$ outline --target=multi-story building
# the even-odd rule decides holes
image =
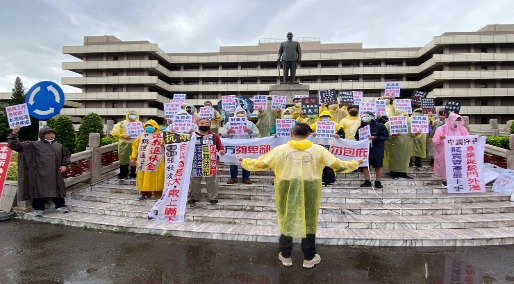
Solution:
[[[488,128],[489,119],[496,118],[501,125],[514,118],[514,25],[488,25],[475,32],[453,32],[435,36],[425,47],[405,48],[363,48],[362,43],[344,43],[324,44],[318,39],[298,39],[302,47],[302,60],[296,72],[300,83],[309,85],[310,93],[314,94],[319,90],[330,89],[363,91],[365,97],[378,97],[383,95],[386,81],[400,81],[403,96],[410,96],[413,90],[425,90],[441,104],[449,100],[462,102],[461,114],[469,116],[472,129]],[[106,119],[119,120],[129,108],[139,112],[143,118],[163,116],[163,103],[170,102],[174,93],[186,93],[190,104],[201,105],[206,100],[217,102],[224,95],[234,94],[251,97],[260,94],[268,94],[270,85],[278,84],[277,53],[279,44],[283,39],[262,39],[257,46],[221,46],[218,52],[206,53],[167,53],[161,50],[156,43],[145,41],[123,41],[113,36],[85,36],[83,46],[63,46],[63,52],[81,60],[77,62],[63,62],[61,68],[75,72],[82,76],[62,78],[62,83],[82,89],[82,93],[66,93],[67,100],[78,103],[62,109],[61,114],[80,117],[94,111]]]

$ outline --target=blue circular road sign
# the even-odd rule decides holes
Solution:
[[[30,115],[38,119],[43,120],[47,120],[55,116],[59,113],[63,106],[65,100],[64,93],[60,86],[56,83],[49,81],[41,81],[32,86],[27,93],[25,97],[25,101],[27,104],[27,108]]]

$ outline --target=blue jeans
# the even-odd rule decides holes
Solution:
[[[238,166],[236,165],[230,165],[230,172],[231,178],[237,178],[238,174]],[[250,176],[250,172],[244,169],[242,169],[242,178],[249,178]]]

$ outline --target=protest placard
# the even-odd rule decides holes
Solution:
[[[287,96],[276,95],[272,95],[272,104],[271,108],[274,110],[275,109],[279,109],[284,110],[286,107],[287,100]]]
[[[421,104],[422,109],[424,114],[429,114],[427,113],[432,112],[432,114],[435,114],[436,110],[435,109],[435,99],[433,98],[423,98]]]
[[[359,113],[362,117],[362,114],[365,114],[363,113],[369,111],[372,112],[375,116],[376,114],[376,101],[369,101],[367,102],[361,102],[359,106]]]
[[[234,112],[237,106],[236,100],[236,96],[234,95],[225,95],[227,96],[222,96],[222,109],[226,111],[227,112]]]
[[[371,135],[370,127],[371,126],[367,125],[365,127],[358,129],[359,133],[359,141],[365,140],[370,139],[368,138],[372,136]]]
[[[389,117],[390,133],[391,134],[407,134],[409,133],[407,117],[405,116],[391,116],[393,117]]]
[[[416,106],[421,106],[422,100],[422,99],[427,97],[428,93],[426,92],[415,90],[411,96],[412,104]]]
[[[309,97],[309,94],[307,93],[300,93],[298,94],[294,94],[293,98],[294,97],[295,98],[300,98],[300,99],[302,98]]]
[[[8,143],[4,142],[3,142],[1,143],[0,144],[0,200],[2,200],[2,194],[7,176],[9,172],[8,170],[12,153],[12,149],[8,147]],[[8,210],[4,210],[7,209],[2,207],[6,205],[4,204],[6,203],[0,202],[0,210],[3,210],[7,212],[10,212],[12,204],[9,205]]]
[[[186,94],[174,94],[173,98],[173,102],[178,103],[184,104],[186,101]]]
[[[334,89],[331,89],[327,90],[319,90],[318,93],[319,99],[320,104],[325,104],[327,105],[336,104],[338,103],[337,100],[336,90]]]
[[[242,135],[246,134],[245,129],[246,128],[248,128],[248,121],[246,117],[230,117],[229,120],[229,128],[234,131],[231,135]]]
[[[411,118],[411,133],[429,133],[429,121],[428,116],[420,115],[413,115]]]
[[[400,97],[400,83],[398,82],[386,82],[384,98],[391,98]]]
[[[173,102],[171,103],[164,103],[164,108],[165,118],[170,120],[173,119],[174,115],[180,111],[181,109],[182,103],[179,103]]]
[[[144,133],[143,125],[142,122],[127,122],[129,123],[124,123],[127,133],[130,137],[131,138],[137,138],[140,134]]]
[[[361,91],[353,91],[353,100],[355,105],[360,105],[361,101],[362,103],[363,96],[363,92]]]
[[[293,119],[277,119],[276,122],[276,133],[278,137],[290,137],[291,128],[295,125],[295,120]]]
[[[183,114],[177,114],[174,116],[173,123],[173,132],[180,133],[188,133],[192,128],[192,117],[191,115]]]
[[[349,106],[354,104],[353,92],[351,91],[340,91],[339,94],[339,104],[343,106]]]
[[[266,110],[267,108],[267,96],[265,95],[255,95],[253,101],[254,105],[254,109],[259,110],[259,109]]]
[[[449,113],[453,112],[457,114],[459,114],[461,108],[461,104],[460,102],[452,101],[447,101],[445,105],[445,113],[449,114]]]
[[[199,115],[201,118],[205,118],[211,120],[213,118],[214,114],[214,109],[212,107],[208,108],[204,107],[201,107],[200,110]]]
[[[375,101],[376,111],[375,116],[387,116],[386,109],[386,100],[377,100]]]
[[[335,122],[331,121],[317,121],[316,124],[316,137],[321,138],[333,138],[335,133]]]
[[[26,102],[25,104],[20,104],[11,106],[7,106],[6,105],[5,110],[10,128],[14,128],[12,127],[17,126],[23,127],[32,125],[31,124]]]
[[[395,109],[400,109],[405,110],[408,114],[412,114],[412,109],[411,100],[409,99],[395,99],[394,101],[394,105]]]
[[[306,115],[318,115],[319,113],[319,98],[317,97],[306,97],[308,98],[303,98],[301,99],[301,103],[302,113]]]

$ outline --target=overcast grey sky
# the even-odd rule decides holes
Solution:
[[[62,76],[77,76],[71,72],[61,70],[61,61],[77,61],[73,57],[61,54],[62,46],[83,45],[83,35],[114,35],[123,40],[147,40],[157,44],[164,52],[217,52],[220,45],[257,45],[259,38],[284,38],[287,31],[292,31],[296,37],[319,37],[323,43],[362,42],[365,48],[378,47],[420,47],[426,45],[435,36],[446,32],[475,31],[488,24],[514,24],[514,0],[433,0],[429,1],[403,0],[253,0],[202,0],[198,1],[120,0],[1,0],[0,17],[0,92],[11,92],[16,76],[20,76],[27,91],[37,81],[49,80],[59,83]],[[71,87],[63,86],[64,91],[80,91]]]

